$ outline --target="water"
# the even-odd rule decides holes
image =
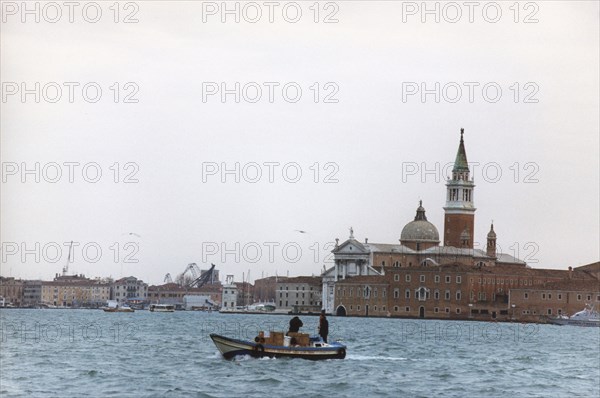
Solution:
[[[449,396],[504,397],[512,395],[532,397],[600,397],[600,329],[565,326],[508,324],[479,322],[350,318],[330,317],[330,339],[343,339],[348,346],[346,359],[314,362],[304,360],[239,358],[233,361],[223,360],[207,334],[215,332],[234,337],[253,339],[259,329],[285,330],[289,316],[259,315],[242,315],[194,312],[152,313],[145,311],[130,313],[107,313],[97,310],[15,310],[1,310],[0,397],[210,397],[371,396]],[[305,316],[303,331],[315,332],[319,318]]]

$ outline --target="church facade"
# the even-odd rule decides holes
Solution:
[[[323,287],[322,296],[324,309],[329,313],[344,316],[376,316],[460,319],[534,320],[541,315],[556,315],[578,311],[583,308],[581,300],[567,300],[568,293],[561,294],[561,301],[539,303],[537,297],[556,286],[569,286],[570,291],[582,290],[580,297],[590,297],[597,305],[600,301],[600,282],[596,276],[583,267],[574,270],[532,269],[524,261],[496,250],[497,236],[492,223],[486,237],[485,250],[474,248],[475,229],[474,182],[470,175],[462,128],[460,141],[451,177],[447,180],[444,213],[443,241],[434,223],[427,221],[425,209],[420,201],[414,219],[402,229],[398,244],[374,243],[357,240],[351,228],[349,238],[341,244],[337,238],[333,252],[335,265],[322,274]],[[523,299],[526,291],[528,299]]]

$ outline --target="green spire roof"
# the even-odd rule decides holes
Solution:
[[[469,171],[469,170],[464,143],[463,136],[464,132],[464,128],[461,128],[461,134],[460,143],[456,157],[453,169],[454,172]]]

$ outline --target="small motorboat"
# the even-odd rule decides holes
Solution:
[[[326,343],[322,341],[320,337],[312,337],[299,333],[295,336],[283,336],[283,332],[272,332],[267,337],[261,331],[254,342],[241,340],[227,337],[216,334],[210,334],[211,338],[225,359],[231,359],[237,356],[248,355],[257,358],[261,358],[265,357],[272,358],[299,358],[311,360],[340,359],[344,359],[346,355],[346,346],[338,342]]]
[[[112,308],[106,307],[103,308],[104,312],[134,312],[136,311],[132,308],[127,306],[123,306],[121,307]]]
[[[166,304],[151,304],[149,308],[149,311],[154,312],[173,312],[175,311],[175,307],[174,305]]]
[[[576,313],[569,317],[567,316],[559,316],[555,318],[548,318],[548,322],[552,324],[559,325],[570,325],[581,326],[596,327],[600,327],[600,314],[592,305],[587,305],[585,309]]]
[[[110,300],[112,301],[108,301],[108,305],[102,308],[104,312],[135,312],[135,310],[127,305],[125,304],[120,305],[115,301]]]

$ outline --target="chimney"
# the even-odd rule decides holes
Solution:
[[[568,268],[568,271],[569,279],[572,279],[573,269],[570,265]]]
[[[369,243],[368,242],[368,238],[365,238],[365,244]]]

